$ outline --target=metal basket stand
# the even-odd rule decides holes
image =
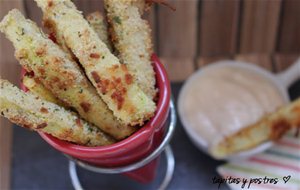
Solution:
[[[142,167],[149,163],[156,158],[164,151],[167,164],[165,175],[161,183],[157,190],[162,190],[166,189],[170,182],[173,176],[175,166],[175,162],[174,155],[169,143],[175,130],[176,122],[177,118],[176,117],[176,113],[174,103],[172,99],[170,102],[169,125],[165,136],[162,142],[150,155],[139,161],[135,163],[126,166],[111,168],[104,168],[96,166],[91,165],[87,163],[81,161],[70,156],[66,155],[70,160],[69,163],[69,172],[72,183],[75,190],[82,190],[84,189],[81,184],[77,174],[76,165],[77,165],[87,170],[98,173],[109,174],[118,174],[128,172]]]

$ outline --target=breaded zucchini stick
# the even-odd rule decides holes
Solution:
[[[51,33],[51,37],[54,37],[55,40],[54,40],[56,44],[58,44],[62,50],[66,53],[66,56],[71,60],[76,61],[76,57],[72,52],[67,46],[64,41],[63,36],[59,35],[61,34],[59,33],[54,32],[57,30],[53,29],[53,27],[47,26],[51,24],[48,22],[49,23],[45,23],[44,21],[43,25],[50,29],[51,28],[50,33]],[[45,18],[44,20],[46,20]]]
[[[105,21],[105,19],[102,14],[98,11],[95,12],[91,13],[86,17],[86,18],[90,25],[98,35],[99,38],[106,44],[110,51],[112,51],[111,43],[110,42],[108,32],[107,24]]]
[[[55,40],[55,43],[59,45],[62,49],[63,50],[64,50],[67,55],[69,59],[74,60],[76,61],[76,57],[68,47],[67,44],[66,44],[63,36],[61,32],[60,34],[57,29],[54,27],[56,27],[55,23],[51,22],[51,20],[46,18],[46,15],[43,15],[43,25],[50,30],[50,34],[54,36]],[[71,4],[68,6],[72,6]]]
[[[153,115],[156,108],[155,104],[138,86],[135,78],[128,70],[126,64],[120,64],[118,58],[113,55],[106,46],[99,38],[95,32],[77,9],[75,9],[70,0],[35,0],[46,16],[52,22],[56,24],[55,28],[61,33],[62,33],[67,45],[77,57],[84,68],[87,75],[90,80],[96,88],[99,94],[114,114],[122,123],[132,125],[143,124],[145,120],[150,119]]]
[[[153,3],[152,0],[129,0],[133,6],[139,7],[138,8],[140,15],[143,15],[145,11],[148,11],[151,7]],[[128,0],[124,0],[126,1]]]
[[[290,129],[294,127],[300,127],[300,97],[297,100],[281,108],[276,112],[270,114],[263,118],[255,124],[251,125],[248,127],[228,137],[211,148],[210,151],[215,158],[224,158],[230,155],[230,154],[249,149],[255,147],[260,144],[267,141],[272,140],[277,140],[283,135]]]
[[[12,122],[26,128],[37,131],[41,131],[63,140],[69,141],[77,144],[89,146],[97,146],[106,145],[114,143],[114,140],[102,132],[95,126],[91,125],[77,117],[75,113],[72,113],[57,105],[43,100],[36,96],[30,93],[26,93],[20,90],[7,81],[0,79],[0,109],[1,115],[7,118]]]
[[[155,74],[152,65],[151,56],[153,53],[153,46],[151,38],[151,30],[148,21],[142,19],[139,10],[139,4],[143,4],[144,1],[138,0],[105,0],[104,2],[107,13],[108,21],[112,30],[112,34],[113,43],[119,54],[119,59],[128,66],[129,72],[133,73],[136,79],[139,86],[151,99],[155,98],[157,90],[155,88]]]
[[[47,38],[33,22],[25,19],[23,15],[18,10],[12,10],[3,20],[0,24],[0,30],[5,33],[8,39],[12,41],[16,50],[15,54],[21,65],[29,70],[34,72],[35,77],[49,90],[69,107],[75,108],[81,116],[89,122],[93,123],[101,129],[117,139],[122,139],[133,133],[135,129],[131,127],[120,124],[97,93],[93,86],[89,82],[75,62],[69,59],[65,52],[57,45]]]
[[[54,103],[60,106],[64,106],[63,102],[56,98],[51,91],[50,91],[43,86],[38,79],[36,79],[33,77],[29,75],[25,75],[22,80],[23,85],[31,92],[36,95],[40,97],[42,99],[46,100],[46,101]]]

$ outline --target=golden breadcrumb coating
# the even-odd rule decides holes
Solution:
[[[135,77],[128,70],[126,64],[121,64],[117,57],[116,57],[110,52],[105,43],[100,40],[98,36],[83,17],[80,11],[74,8],[73,3],[69,0],[35,0],[46,16],[51,22],[56,24],[56,29],[63,33],[63,36],[66,43],[78,59],[85,70],[86,74],[96,89],[98,93],[117,118],[124,124],[133,125],[142,125],[144,121],[150,119],[154,114],[156,107],[155,103],[141,90],[137,84]]]
[[[105,6],[107,13],[108,21],[112,30],[112,37],[113,43],[118,52],[121,62],[127,65],[130,72],[133,73],[136,79],[139,86],[151,99],[155,98],[157,90],[155,88],[155,74],[152,65],[151,56],[153,53],[153,46],[151,38],[151,30],[149,24],[146,20],[142,19],[139,10],[139,4],[145,4],[140,0],[105,0]]]
[[[103,15],[98,11],[91,13],[86,16],[86,18],[90,25],[98,35],[99,38],[106,44],[110,51],[112,51],[111,43],[110,42],[108,32],[107,24]]]
[[[49,134],[62,140],[69,141],[80,145],[91,146],[98,146],[111,144],[115,142],[114,140],[102,132],[96,127],[79,118],[75,113],[72,113],[57,105],[43,100],[36,96],[30,93],[25,93],[7,81],[0,79],[0,111],[1,115],[7,118],[12,122],[16,124],[31,130],[40,131]]]
[[[25,75],[22,80],[23,85],[31,92],[36,95],[40,97],[40,98],[49,102],[51,102],[57,104],[57,105],[65,107],[64,103],[54,96],[54,95],[51,91],[44,87],[42,83],[37,79],[32,76],[28,75]]]
[[[0,24],[0,30],[5,33],[8,39],[12,41],[16,50],[15,54],[21,65],[33,72],[36,78],[49,90],[69,107],[75,108],[81,116],[89,122],[94,124],[107,133],[118,139],[122,139],[132,134],[136,129],[119,123],[112,112],[98,95],[94,87],[90,83],[80,69],[76,62],[70,60],[65,52],[57,45],[45,36],[37,26],[31,20],[26,20],[20,12],[12,9]]]
[[[271,140],[277,140],[283,135],[290,129],[294,127],[300,127],[300,98],[291,103],[281,108],[276,112],[269,114],[256,123],[245,128],[219,142],[212,147],[210,151],[215,158],[224,158],[234,153],[241,151],[250,149],[255,147],[264,142]]]
[[[55,43],[59,45],[65,52],[69,59],[77,61],[75,56],[72,52],[68,47],[65,42],[63,34],[56,29],[56,27],[55,23],[51,22],[51,20],[49,19],[47,19],[47,15],[43,15],[43,24],[50,32],[50,36],[53,37],[54,37]],[[71,4],[68,6],[72,6]]]

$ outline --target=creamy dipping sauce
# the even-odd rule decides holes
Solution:
[[[259,74],[247,69],[231,66],[224,67],[218,67],[208,70],[193,78],[192,82],[186,90],[183,97],[182,110],[183,116],[195,133],[201,137],[204,141],[204,146],[209,146],[212,144],[217,142],[227,136],[238,131],[243,128],[258,121],[262,116],[275,110],[285,102],[283,97],[271,81]]]

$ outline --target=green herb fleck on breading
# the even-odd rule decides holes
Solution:
[[[115,23],[116,22],[117,24],[121,24],[121,19],[117,16],[116,15],[113,19]]]

